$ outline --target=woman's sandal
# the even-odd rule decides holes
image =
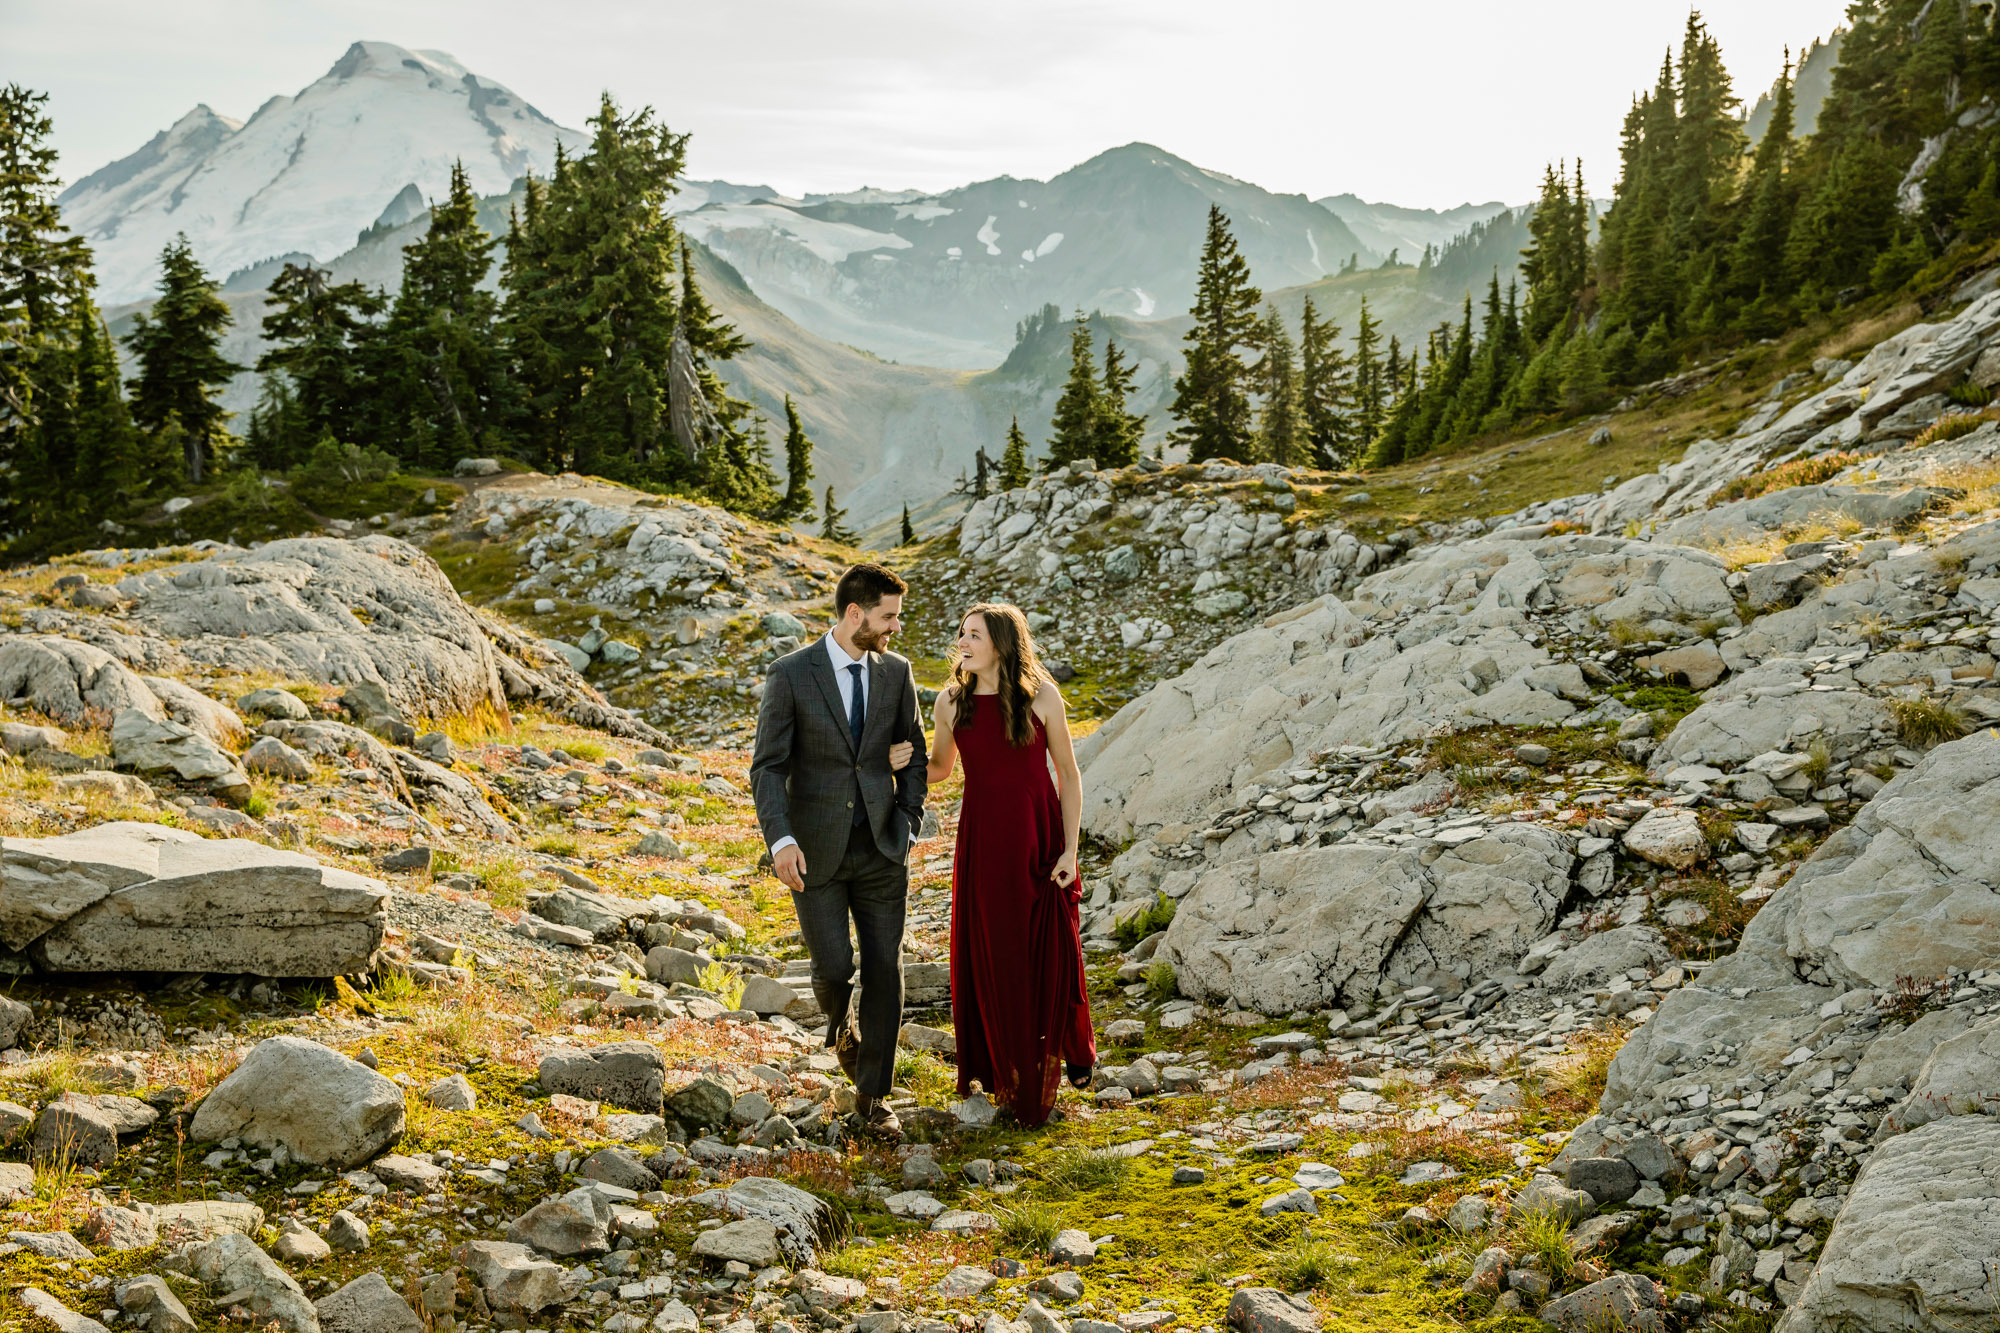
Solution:
[[[1065,1075],[1070,1085],[1079,1090],[1087,1091],[1094,1073],[1094,1064],[1074,1064],[1065,1062]]]

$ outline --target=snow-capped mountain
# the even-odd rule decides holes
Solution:
[[[411,50],[383,42],[355,42],[325,75],[294,96],[274,96],[242,123],[199,105],[136,152],[80,179],[59,198],[67,223],[91,244],[105,303],[142,299],[153,287],[160,250],[176,233],[185,231],[206,268],[221,276],[281,252],[304,252],[325,260],[352,247],[359,232],[381,218],[397,224],[422,211],[426,199],[442,195],[454,160],[463,161],[474,188],[483,194],[502,193],[523,173],[550,171],[556,143],[581,148],[583,134],[559,126],[510,89],[468,71],[445,52]]]
[[[1151,145],[1134,143],[1099,155],[1046,182],[1002,177],[934,195],[874,190],[808,200],[770,199],[708,205],[683,216],[683,227],[736,267],[760,297],[814,332],[899,360],[962,368],[992,367],[1008,353],[1018,322],[1047,303],[1144,319],[1185,311],[1191,303],[1208,206],[1222,206],[1259,285],[1272,290],[1332,275],[1356,253],[1365,264],[1378,257],[1338,217],[1299,195],[1281,195],[1190,163]]]

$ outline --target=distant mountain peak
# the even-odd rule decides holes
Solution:
[[[463,162],[475,192],[501,194],[522,174],[550,171],[557,141],[581,149],[585,136],[556,124],[506,86],[468,71],[450,53],[358,40],[321,77],[295,95],[270,97],[247,122],[236,122],[201,104],[135,152],[80,179],[59,197],[66,222],[93,246],[104,301],[114,304],[145,297],[156,279],[159,250],[177,232],[186,232],[199,259],[215,274],[235,272],[275,254],[304,253],[325,261],[351,247],[354,237],[379,219],[400,220],[426,198],[443,196],[454,161]]]

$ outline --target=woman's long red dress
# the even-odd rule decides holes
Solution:
[[[969,724],[953,733],[966,771],[955,855],[951,950],[951,985],[960,1095],[968,1094],[974,1079],[1025,1126],[1046,1122],[1064,1077],[1063,1063],[1094,1064],[1095,1048],[1080,943],[1078,901],[1080,882],[1065,890],[1052,877],[1065,846],[1059,795],[1050,769],[1045,728],[1033,718],[1033,741],[1018,748],[1007,741],[996,696],[980,696]]]

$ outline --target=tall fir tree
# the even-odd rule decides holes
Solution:
[[[1145,415],[1130,413],[1127,405],[1133,392],[1136,367],[1114,340],[1107,336],[1101,389],[1098,400],[1098,422],[1092,455],[1102,468],[1126,467],[1138,461],[1146,420]]]
[[[834,487],[829,484],[824,490],[822,523],[820,534],[823,539],[851,546],[858,542],[855,533],[846,526],[846,510],[837,505]]]
[[[1026,486],[1031,477],[1027,440],[1020,428],[1017,415],[1010,422],[1002,458],[997,471],[998,487],[1004,491]]]
[[[326,436],[348,443],[370,442],[367,419],[373,415],[371,372],[378,328],[372,321],[387,305],[385,296],[357,281],[333,284],[330,273],[307,264],[288,263],[269,287],[270,308],[261,325],[267,348],[255,365],[262,375],[283,374],[297,405],[296,425],[291,437],[314,442]],[[304,462],[303,456],[284,461],[293,467]]]
[[[1396,370],[1384,367],[1380,359],[1380,322],[1371,314],[1365,294],[1360,301],[1354,345],[1354,399],[1352,448],[1358,453],[1370,450],[1379,434]]]
[[[45,110],[47,96],[12,83],[0,91],[0,532],[50,537],[75,509],[75,497],[64,494],[65,480],[79,476],[89,444],[81,437],[88,404],[95,396],[88,379],[104,358],[89,345],[102,329],[89,293],[94,284],[87,247],[64,227],[57,204],[56,152],[49,142],[54,127]]]
[[[1092,336],[1088,320],[1078,309],[1071,327],[1069,372],[1053,413],[1044,471],[1058,470],[1079,459],[1091,458],[1098,441],[1103,409],[1094,356]]]
[[[1303,421],[1298,369],[1292,340],[1275,305],[1268,308],[1257,341],[1262,353],[1253,369],[1260,400],[1257,434],[1258,458],[1289,467],[1298,462],[1302,449]]]
[[[409,464],[447,469],[453,460],[476,452],[505,452],[504,423],[515,405],[511,380],[496,326],[498,298],[482,286],[491,268],[495,240],[477,222],[477,201],[461,162],[454,162],[446,201],[432,207],[426,235],[404,248],[403,282],[384,328],[382,364],[374,397],[386,421],[380,434]],[[430,443],[421,456],[406,443],[418,437]]]
[[[785,445],[787,476],[786,489],[773,514],[774,519],[786,522],[811,519],[814,511],[814,499],[810,483],[814,475],[812,440],[806,435],[795,403],[789,393],[784,400],[787,426]]]
[[[1184,337],[1187,344],[1182,375],[1177,378],[1172,413],[1180,423],[1172,437],[1189,448],[1189,461],[1247,457],[1255,448],[1250,391],[1251,369],[1241,353],[1259,337],[1262,292],[1251,284],[1248,265],[1219,206],[1211,204],[1198,271],[1192,327]]]
[[[232,414],[222,407],[218,393],[243,368],[221,355],[221,339],[234,320],[228,306],[219,296],[219,285],[197,261],[184,233],[179,235],[162,250],[159,294],[150,311],[139,314],[125,341],[138,363],[138,374],[131,379],[131,415],[140,426],[156,433],[174,419],[182,430],[184,473],[189,482],[200,485],[227,439],[226,425]]]
[[[1757,326],[1774,332],[1782,320],[1777,304],[1790,290],[1784,263],[1784,249],[1797,209],[1797,188],[1790,169],[1795,123],[1794,96],[1789,52],[1774,92],[1770,117],[1742,186],[1740,198],[1741,221],[1728,257],[1729,295],[1736,302],[1766,301],[1770,307],[1755,319]]]
[[[907,546],[913,544],[917,538],[911,520],[908,503],[905,502],[902,508],[900,535],[900,545]]]
[[[626,114],[606,94],[592,119],[589,149],[581,158],[560,155],[546,189],[530,192],[511,227],[502,326],[522,368],[531,416],[542,434],[541,465],[644,481],[696,481],[703,470],[698,453],[708,440],[678,444],[670,417],[669,365],[677,320],[675,270],[678,236],[665,208],[684,166],[686,138],[659,124],[651,108]]]
[[[1339,347],[1339,327],[1320,316],[1310,295],[1303,300],[1299,340],[1300,362],[1299,388],[1301,440],[1314,468],[1343,469],[1353,462],[1354,437],[1351,419],[1353,408],[1353,372],[1346,353]]]

